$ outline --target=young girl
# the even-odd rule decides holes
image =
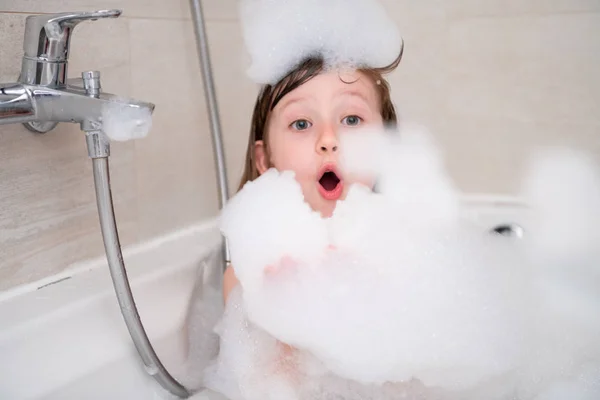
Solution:
[[[341,128],[346,130],[365,125],[382,126],[394,126],[397,122],[396,112],[391,100],[389,85],[383,76],[397,68],[402,56],[401,52],[393,63],[383,68],[368,68],[352,70],[326,69],[323,59],[316,57],[307,58],[274,85],[265,85],[260,92],[254,109],[246,157],[245,168],[239,189],[271,168],[281,171],[290,170],[294,172],[297,181],[301,186],[305,201],[325,218],[332,216],[338,200],[344,200],[351,185],[357,183],[373,188],[374,184],[366,179],[345,174],[338,166],[340,151],[338,144],[338,133]],[[228,266],[224,275],[223,294],[225,302],[233,288],[239,283],[232,266]]]

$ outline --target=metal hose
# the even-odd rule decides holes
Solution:
[[[109,142],[101,131],[88,131],[86,135],[88,152],[92,160],[98,210],[103,240],[112,280],[120,308],[131,337],[148,373],[164,388],[180,398],[188,398],[191,393],[172,377],[160,361],[153,348],[144,329],[134,301],[123,260],[115,218],[111,191],[108,159],[110,151]],[[228,185],[218,108],[211,67],[203,14],[200,0],[191,0],[191,8],[207,104],[217,174],[220,209],[228,201]],[[227,242],[223,240],[224,267],[229,264],[229,251]]]
[[[109,165],[108,157],[109,151],[108,142],[100,131],[87,133],[88,151],[92,159],[94,180],[98,210],[103,240],[112,280],[120,308],[131,337],[148,373],[164,388],[173,394],[183,398],[189,397],[190,392],[173,378],[161,363],[152,346],[142,325],[129,284],[121,250],[115,218],[110,184]]]
[[[217,175],[219,195],[219,207],[222,208],[229,198],[227,176],[225,159],[221,131],[218,106],[210,59],[209,49],[201,0],[190,0],[190,5],[196,38],[197,48],[200,63],[209,118]],[[229,247],[226,240],[224,240],[224,267],[228,265],[230,261]]]

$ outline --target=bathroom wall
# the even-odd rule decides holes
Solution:
[[[446,152],[448,169],[464,192],[508,195],[515,194],[526,157],[537,145],[563,144],[589,150],[600,159],[600,6],[599,0],[501,1],[497,0],[384,0],[385,5],[399,24],[406,42],[404,61],[391,78],[394,100],[403,119],[431,127]],[[76,77],[84,70],[100,70],[105,91],[156,103],[154,126],[148,139],[112,145],[113,192],[122,241],[126,245],[140,242],[215,216],[218,211],[214,161],[201,78],[187,0],[1,0],[0,5],[0,82],[13,82],[19,74],[24,21],[27,14],[114,8],[124,9],[123,17],[80,24],[73,35],[69,76]],[[0,125],[0,290],[47,277],[69,266],[104,254],[97,219],[90,165],[83,136],[77,125],[62,125],[45,135],[32,134],[19,125]],[[235,0],[204,0],[204,6],[226,150],[231,189],[235,187],[241,171],[250,116],[257,89],[244,75],[245,62]]]

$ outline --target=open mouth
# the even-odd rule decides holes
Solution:
[[[332,191],[337,187],[340,182],[340,180],[335,173],[336,172],[330,171],[326,171],[323,175],[319,181],[319,184],[327,191]]]
[[[342,193],[343,186],[341,180],[332,167],[325,167],[318,182],[319,191],[324,198],[328,200],[335,200],[339,199]]]

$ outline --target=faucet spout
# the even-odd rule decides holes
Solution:
[[[103,116],[108,112],[118,111],[125,116],[145,112],[150,115],[154,112],[154,104],[126,98],[106,93],[99,93],[94,96],[90,96],[84,87],[72,85],[60,89],[34,85],[14,83],[0,86],[0,125],[5,124],[34,122],[52,122],[56,123],[63,122],[80,123],[87,132],[87,127],[92,126],[97,130],[102,130]],[[82,82],[81,78],[68,82],[77,81]]]
[[[154,104],[118,96],[107,93],[99,93],[93,97],[88,95],[85,89],[81,87],[69,85],[66,89],[57,89],[41,87],[36,87],[32,89],[32,94],[38,109],[38,119],[42,121],[48,121],[82,123],[93,121],[101,123],[103,114],[107,108],[119,108],[125,112],[128,110],[147,110],[151,114],[154,110]]]
[[[30,93],[27,89],[26,85],[15,83],[9,84],[0,84],[0,125],[4,124],[21,123],[31,122],[36,120],[36,110]]]

